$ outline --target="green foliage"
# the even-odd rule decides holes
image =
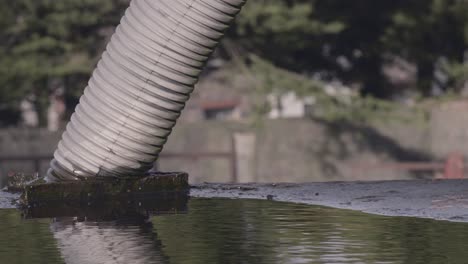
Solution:
[[[247,3],[236,23],[235,30],[235,35],[236,41],[255,53],[272,61],[286,68],[301,72],[308,64],[316,62],[321,63],[316,58],[320,57],[322,43],[319,43],[321,39],[338,34],[343,31],[345,26],[342,22],[333,20],[329,21],[325,21],[318,19],[314,5],[309,1],[293,1],[275,0],[271,1],[262,0],[258,1],[251,1]],[[308,62],[303,61],[307,55]]]
[[[371,95],[386,99],[391,98],[398,90],[387,83],[381,69],[390,57],[400,57],[418,66],[418,90],[425,95],[430,95],[436,61],[440,58],[446,58],[451,61],[462,63],[468,40],[468,0],[412,0],[380,1],[358,0],[353,1],[331,0],[293,1],[275,0],[273,1],[251,1],[247,4],[236,25],[235,34],[231,35],[245,51],[255,53],[281,67],[301,74],[306,73],[324,72],[331,78],[337,78],[348,84],[359,84],[362,95]],[[348,61],[344,66],[342,60]]]
[[[254,54],[250,54],[248,58],[248,63],[241,65],[244,70],[244,74],[248,73],[251,77],[251,85],[256,89],[253,89],[252,93],[255,98],[253,108],[253,113],[254,121],[257,121],[270,111],[270,106],[267,100],[267,95],[273,95],[280,96],[290,91],[294,91],[298,96],[314,96],[314,98],[319,98],[320,103],[328,99],[328,98],[323,89],[324,85],[322,82],[315,80],[288,70],[277,67],[270,62],[261,58]]]
[[[461,63],[456,62],[452,63],[448,63],[444,65],[444,69],[447,74],[448,74],[450,85],[455,89],[451,90],[458,93],[465,85],[468,80],[468,65],[464,63]]]
[[[265,93],[282,93],[290,91],[294,91],[300,95],[308,95],[312,94],[317,95],[323,94],[323,83],[306,77],[307,76],[302,75],[283,69],[277,67],[268,61],[261,58],[253,54],[249,56],[250,62],[249,70],[253,73],[258,84],[258,89],[261,89]]]
[[[363,97],[359,96],[355,96],[347,101],[339,100],[339,98],[330,97],[326,102],[322,102],[319,106],[322,114],[320,118],[329,121],[341,121],[364,124],[372,124],[381,123],[388,124],[389,122],[406,123],[413,123],[418,122],[422,124],[427,124],[428,109],[422,105],[411,106],[402,106],[401,104],[386,100],[379,99],[374,97],[368,96]]]
[[[252,75],[254,89],[254,93],[258,98],[254,107],[254,113],[257,119],[262,117],[269,112],[270,108],[266,99],[267,95],[275,95],[280,96],[288,92],[293,91],[300,97],[312,97],[314,102],[314,110],[309,115],[314,118],[318,118],[329,121],[342,121],[366,124],[377,122],[384,120],[387,122],[391,120],[399,122],[411,122],[420,121],[424,122],[427,114],[427,110],[423,105],[412,106],[403,106],[398,103],[369,96],[361,96],[356,93],[342,95],[338,94],[335,95],[327,93],[324,88],[326,84],[320,81],[277,67],[270,62],[255,55],[249,55],[249,64],[245,66]]]
[[[433,0],[428,2],[413,1],[412,4],[399,9],[392,15],[392,26],[386,29],[385,34],[382,38],[386,45],[388,52],[395,54],[415,63],[418,67],[418,74],[419,88],[424,94],[428,95],[430,91],[432,82],[434,78],[434,69],[436,61],[440,58],[445,58],[452,62],[463,63],[465,51],[467,47],[468,13],[468,2],[464,0],[460,1],[440,0]]]
[[[449,62],[444,69],[450,78],[446,90],[459,91],[466,81],[465,53],[468,42],[468,0],[405,0],[383,1],[359,0],[348,1],[338,0],[249,0],[229,34],[229,41],[240,54],[247,54],[237,59],[250,61],[249,68],[258,80],[256,85],[260,95],[266,91],[293,90],[302,95],[310,94],[321,96],[320,82],[309,77],[320,75],[322,81],[339,80],[348,86],[359,87],[361,95],[388,100],[402,91],[388,83],[381,68],[393,58],[402,58],[417,67],[417,87],[412,87],[424,96],[430,96],[436,62],[442,58]],[[129,0],[17,0],[0,2],[0,114],[2,118],[0,125],[4,125],[7,116],[17,121],[18,103],[28,97],[35,105],[43,121],[51,90],[59,85],[65,87],[65,95],[70,102],[75,102],[85,86],[91,72],[98,59],[113,28],[117,24]],[[335,105],[328,100],[329,106]],[[68,108],[73,109],[73,103]]]
[[[94,66],[104,46],[105,40],[108,36],[107,30],[117,24],[126,1],[118,0],[19,0],[11,2],[2,1],[0,8],[1,12],[0,21],[0,108],[16,108],[19,101],[27,96],[31,97],[43,121],[50,91],[52,81],[59,81],[63,83],[71,79],[76,81],[66,83],[67,92],[74,94],[84,88],[82,79],[87,78]]]

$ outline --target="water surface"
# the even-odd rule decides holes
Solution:
[[[269,201],[209,199],[192,199],[188,206],[189,210],[187,214],[154,216],[149,219],[137,217],[108,222],[77,221],[73,218],[23,220],[19,211],[12,209],[0,210],[0,263],[162,263],[436,263],[468,263],[468,224],[433,221],[424,219],[376,216],[350,211]]]

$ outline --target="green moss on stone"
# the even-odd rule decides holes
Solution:
[[[187,191],[189,188],[187,173],[158,173],[140,178],[131,177],[127,178],[117,178],[107,179],[99,178],[80,181],[52,183],[36,182],[25,187],[23,198],[24,204],[33,203],[38,203],[50,201],[80,201],[84,202],[93,200],[106,199],[119,196],[130,196],[134,195],[161,192]]]

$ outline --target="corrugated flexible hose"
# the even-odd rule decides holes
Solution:
[[[61,181],[80,180],[92,177],[125,177],[140,176],[152,168],[188,99],[208,58],[214,50],[227,29],[244,4],[246,0],[132,0],[91,78],[69,123],[56,151],[47,175],[47,181]]]

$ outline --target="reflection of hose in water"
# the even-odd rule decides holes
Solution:
[[[76,180],[81,178],[101,176],[136,176],[141,175],[150,169],[157,158],[188,99],[208,58],[216,47],[229,25],[238,13],[246,0],[133,0],[116,30],[83,95],[56,151],[47,177],[49,181],[64,180]]]
[[[154,233],[152,223],[138,219],[134,222],[103,222],[99,223],[87,222],[77,222],[72,218],[60,219],[53,222],[50,227],[60,249],[62,257],[66,263],[88,264],[97,263],[169,263],[168,257],[164,255],[161,244]]]

